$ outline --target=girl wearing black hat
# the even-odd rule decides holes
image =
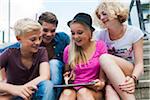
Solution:
[[[93,41],[91,40],[94,29],[92,26],[92,21],[91,16],[85,13],[78,13],[74,18],[74,19],[68,22],[68,26],[70,27],[72,35],[72,39],[70,45],[65,48],[64,53],[65,70],[66,71],[64,75],[65,82],[67,85],[69,81],[69,84],[71,79],[71,83],[76,84],[80,84],[84,83],[95,82],[95,84],[91,85],[74,87],[70,88],[65,88],[62,93],[60,97],[60,100],[100,100],[102,97],[102,90],[105,85],[105,77],[103,72],[101,69],[98,58],[103,54],[108,52],[106,46],[103,41]]]

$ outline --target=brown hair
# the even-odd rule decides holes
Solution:
[[[39,17],[39,20],[38,21],[42,26],[43,22],[52,23],[50,24],[55,24],[57,27],[58,23],[58,20],[55,14],[54,14],[50,12],[46,12],[42,13]]]

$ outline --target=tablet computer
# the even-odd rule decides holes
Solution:
[[[87,82],[89,83],[85,83],[75,84],[70,84],[58,85],[54,85],[55,88],[60,87],[72,87],[83,86],[94,85],[96,83],[94,82]]]

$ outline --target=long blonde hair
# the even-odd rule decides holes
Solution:
[[[87,61],[87,59],[85,53],[83,52],[83,48],[79,46],[78,47],[72,39],[71,40],[69,49],[68,62],[68,63],[71,68],[75,68],[76,65],[79,64],[80,61],[85,64]],[[92,36],[93,30],[86,25],[86,24],[79,22],[81,24],[88,30],[91,31],[91,37],[92,39]],[[89,40],[91,41],[91,39]]]
[[[72,69],[73,68],[78,64],[79,64],[79,59],[81,59],[84,64],[86,61],[86,57],[81,47],[77,46],[74,42],[75,41],[71,41],[69,51],[69,57],[68,62]]]

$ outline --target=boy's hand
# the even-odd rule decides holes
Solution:
[[[37,87],[35,86],[19,85],[13,85],[10,90],[10,93],[15,96],[19,96],[26,100],[27,100],[32,97],[32,94],[36,91],[33,91],[33,89],[37,90]]]

